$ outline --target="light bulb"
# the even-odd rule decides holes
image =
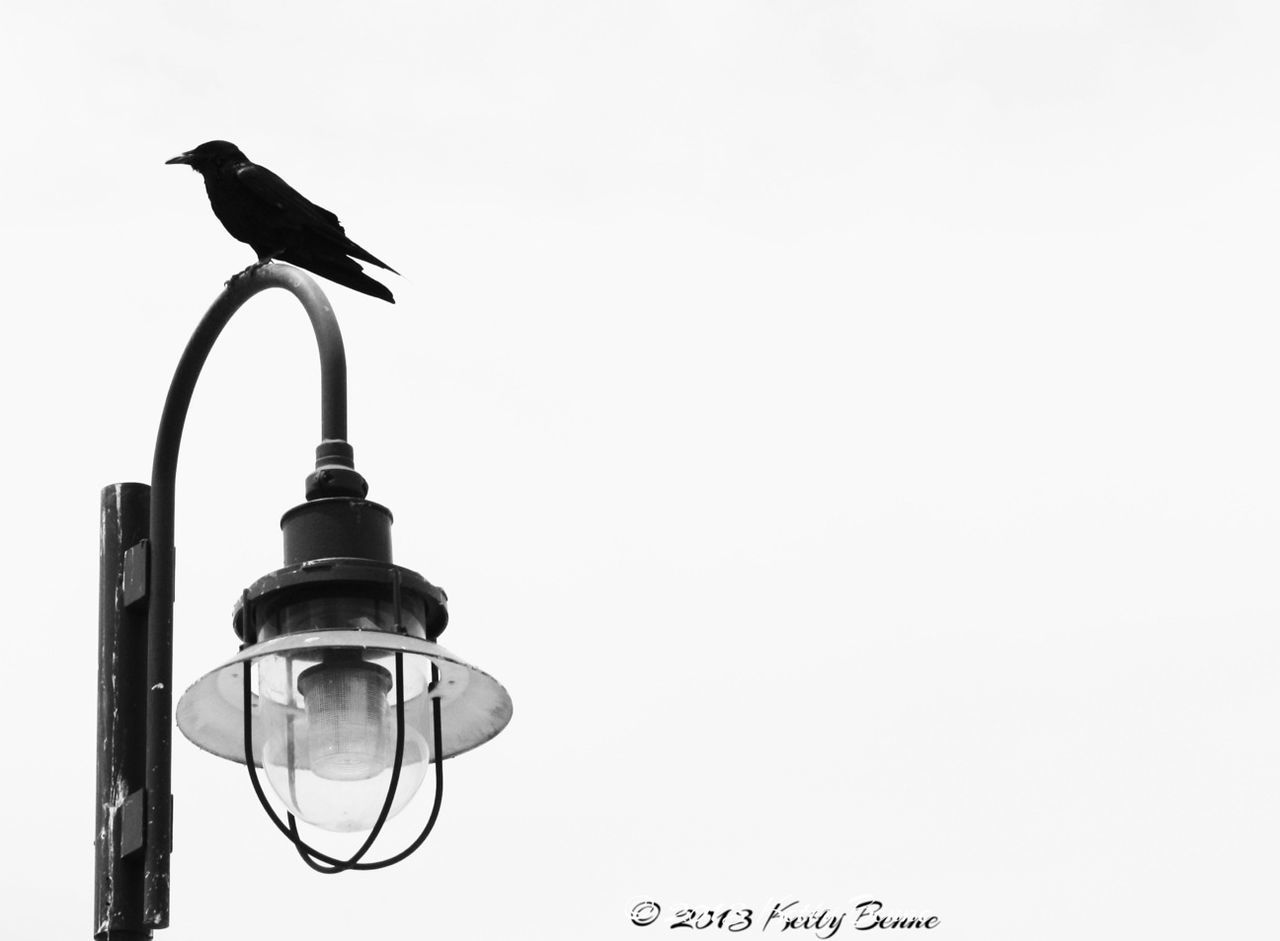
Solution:
[[[265,733],[261,760],[271,786],[298,818],[324,829],[340,832],[367,830],[373,827],[385,801],[395,760],[396,726],[393,685],[390,670],[352,650],[331,651],[265,658],[259,665],[259,702]],[[395,815],[419,789],[429,762],[429,751],[423,734],[406,720],[401,770],[389,816]],[[405,667],[405,682],[409,692],[424,689],[420,669]]]
[[[331,659],[306,669],[298,678],[298,688],[304,698],[306,715],[309,728],[308,755],[310,768],[323,779],[337,781],[365,780],[382,771],[393,757],[386,735],[388,707],[386,695],[392,686],[390,673],[378,665],[359,659],[355,661]]]

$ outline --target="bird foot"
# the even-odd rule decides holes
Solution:
[[[266,259],[268,260],[255,262],[244,269],[234,274],[224,283],[224,287],[229,286],[234,282],[242,278],[252,275],[254,272],[270,263],[270,259]]]

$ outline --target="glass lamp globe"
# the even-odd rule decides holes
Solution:
[[[393,655],[364,657],[360,652],[340,649],[314,657],[304,653],[267,658],[257,666],[257,691],[266,734],[261,760],[272,789],[298,818],[323,829],[341,832],[369,830],[377,820],[389,787],[395,760],[396,727],[393,670],[387,662]],[[406,722],[401,770],[389,816],[398,813],[416,793],[423,780],[431,756],[424,733]],[[414,668],[405,671],[406,698],[420,696],[426,687],[420,672]]]

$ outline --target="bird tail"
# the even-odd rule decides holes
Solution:
[[[294,249],[277,256],[279,260],[296,265],[324,278],[364,294],[395,304],[393,294],[386,286],[365,274],[361,266],[350,258],[327,253],[323,255],[304,250]]]
[[[401,274],[390,266],[348,238],[344,238],[345,243],[342,247],[346,254],[396,274]]]

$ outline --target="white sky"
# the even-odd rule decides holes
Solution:
[[[88,938],[91,928],[98,489],[146,476],[163,393],[186,337],[227,276],[253,260],[213,219],[197,176],[162,161],[209,138],[226,137],[342,218],[353,238],[401,270],[395,308],[332,286],[351,361],[352,439],[372,496],[395,511],[397,559],[449,590],[453,621],[442,642],[503,680],[516,703],[513,724],[492,744],[449,763],[441,825],[421,853],[391,871],[326,879],[306,869],[259,811],[243,770],[175,738],[176,843],[171,941],[234,937],[520,939],[658,938],[678,908],[850,908],[872,897],[894,912],[938,914],[944,940],[1265,936],[1277,880],[1280,461],[1276,247],[1280,14],[1267,2],[871,2],[374,2],[360,3],[28,3],[6,10],[0,57],[4,128],[0,247],[7,264],[5,569],[19,598],[4,666],[6,846],[0,871],[6,937]],[[318,432],[314,346],[297,304],[273,293],[244,309],[214,353],[195,398],[180,468],[175,683],[181,690],[235,650],[228,612],[241,589],[280,563],[278,516],[299,500]],[[632,927],[630,907],[649,898],[664,906],[658,926]]]

